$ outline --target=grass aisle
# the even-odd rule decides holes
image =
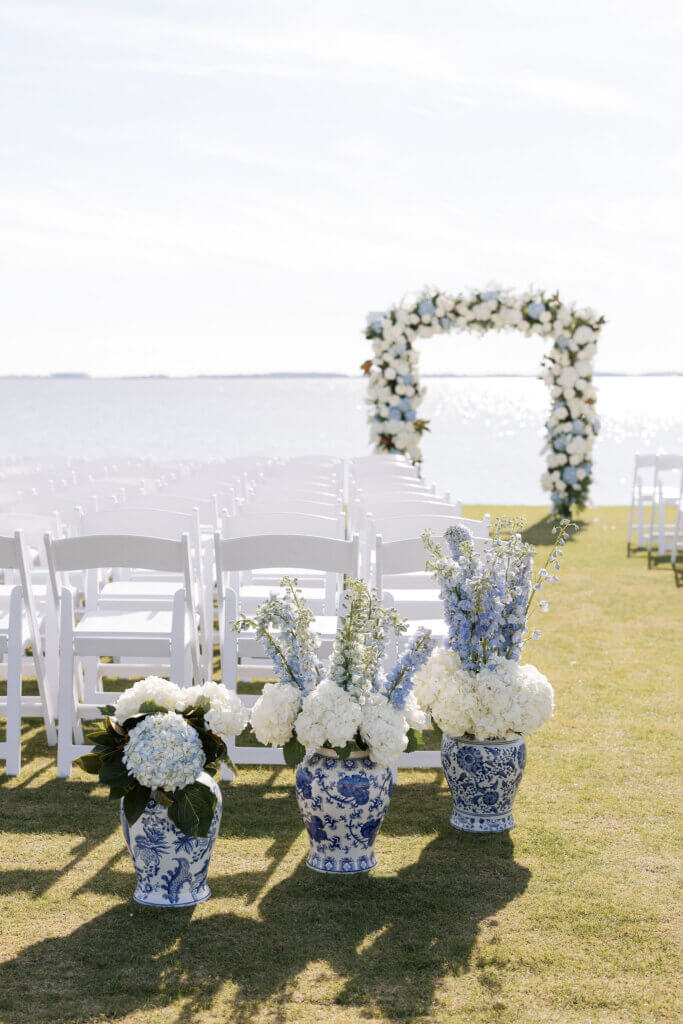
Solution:
[[[509,835],[482,839],[455,833],[448,825],[450,800],[440,771],[403,771],[377,844],[380,865],[369,877],[323,878],[302,865],[307,850],[289,769],[244,769],[224,794],[224,817],[210,872],[213,900],[192,910],[151,911],[132,904],[133,876],[113,805],[93,779],[77,770],[70,782],[58,781],[40,729],[26,728],[22,776],[0,784],[0,1019],[4,1024],[246,1022],[351,1024],[410,1020],[443,1024],[582,1024],[678,1021],[674,975],[676,936],[676,768],[681,759],[675,700],[683,663],[683,593],[665,561],[648,571],[644,555],[625,558],[626,510],[598,509],[586,514],[585,530],[568,546],[560,587],[549,590],[550,614],[538,617],[544,636],[529,656],[554,683],[557,707],[553,722],[529,741],[529,762],[515,806],[518,827]],[[540,554],[550,539],[540,509],[526,509]]]

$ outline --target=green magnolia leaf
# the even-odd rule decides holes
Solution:
[[[412,728],[407,731],[408,741],[405,753],[410,753],[422,746],[422,738],[421,733]]]
[[[98,775],[103,761],[102,752],[92,752],[83,755],[76,759],[75,763],[83,770],[88,773]]]
[[[131,789],[127,791],[123,798],[123,807],[125,816],[127,821],[130,826],[134,825],[145,809],[149,800],[151,792],[150,788],[138,784]]]
[[[207,762],[212,762],[220,759],[222,748],[225,749],[224,743],[217,737],[206,729],[200,727],[195,729],[200,739],[205,756]]]
[[[349,741],[342,747],[335,747],[333,748],[338,755],[340,759],[344,759],[348,758],[350,754],[353,750],[355,745],[353,741]]]
[[[207,837],[215,812],[216,798],[213,792],[205,785],[199,782],[195,782],[190,785],[176,792],[172,805],[168,810],[169,817],[178,828],[187,835],[202,837]]]
[[[435,734],[436,734],[436,738],[440,741],[443,735],[443,731],[432,717],[432,728]]]
[[[139,710],[139,714],[162,713],[168,713],[168,708],[159,704],[152,700],[141,703]]]
[[[119,800],[126,794],[126,789],[122,787],[116,786],[111,786],[108,795],[108,799],[113,800]]]
[[[155,789],[153,794],[156,801],[163,806],[167,807],[171,807],[173,803],[173,798],[168,795],[164,790],[159,789]]]
[[[99,774],[101,783],[112,786],[119,786],[128,789],[132,781],[133,781],[122,761],[122,752],[117,752],[109,757],[106,757],[102,762]]]
[[[284,758],[287,765],[291,767],[296,767],[303,759],[307,750],[298,740],[294,735],[284,745],[283,750]]]
[[[99,710],[103,715],[110,716],[115,713],[116,709],[114,705],[104,705],[99,708]]]

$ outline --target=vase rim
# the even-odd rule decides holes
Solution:
[[[521,741],[524,742],[524,735],[519,735],[512,739],[486,739],[480,740],[466,736],[453,736],[444,732],[444,736],[461,744],[476,745],[509,745],[517,743]]]
[[[338,754],[333,748],[322,747],[324,748],[316,748],[315,753],[321,756],[330,758],[340,759]],[[352,759],[356,759],[369,758],[369,754],[367,751],[355,750],[349,753],[348,757],[344,758],[345,760]]]

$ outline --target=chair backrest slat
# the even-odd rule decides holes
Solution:
[[[134,569],[145,569],[166,572],[184,572],[183,542],[146,536],[108,535],[93,535],[50,542],[51,554],[54,571],[61,572],[108,567]]]
[[[250,536],[231,539],[216,537],[216,550],[221,572],[233,572],[276,567],[317,570],[356,576],[358,565],[358,536],[348,541],[322,537],[289,534],[284,535]]]

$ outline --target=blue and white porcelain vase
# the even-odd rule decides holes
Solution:
[[[120,812],[123,833],[135,867],[137,884],[133,897],[140,904],[159,907],[186,907],[205,901],[211,896],[207,881],[208,866],[220,825],[222,809],[222,794],[214,778],[203,772],[197,780],[209,787],[216,797],[216,809],[207,837],[194,837],[181,832],[170,819],[166,807],[151,798],[142,814],[133,826],[129,826],[124,814],[122,800]]]
[[[441,746],[441,756],[443,769],[453,797],[453,811],[450,822],[453,827],[467,832],[482,833],[502,832],[515,827],[512,806],[526,763],[526,747],[522,737],[508,741],[478,741],[461,737],[456,738],[443,734]]]
[[[374,843],[388,808],[392,787],[392,775],[390,769],[379,766],[361,751],[354,751],[349,758],[340,759],[334,751],[324,749],[307,755],[296,771],[296,790],[299,806],[309,835],[310,851],[307,861],[309,867],[321,873],[353,874],[368,871],[376,865]]]

